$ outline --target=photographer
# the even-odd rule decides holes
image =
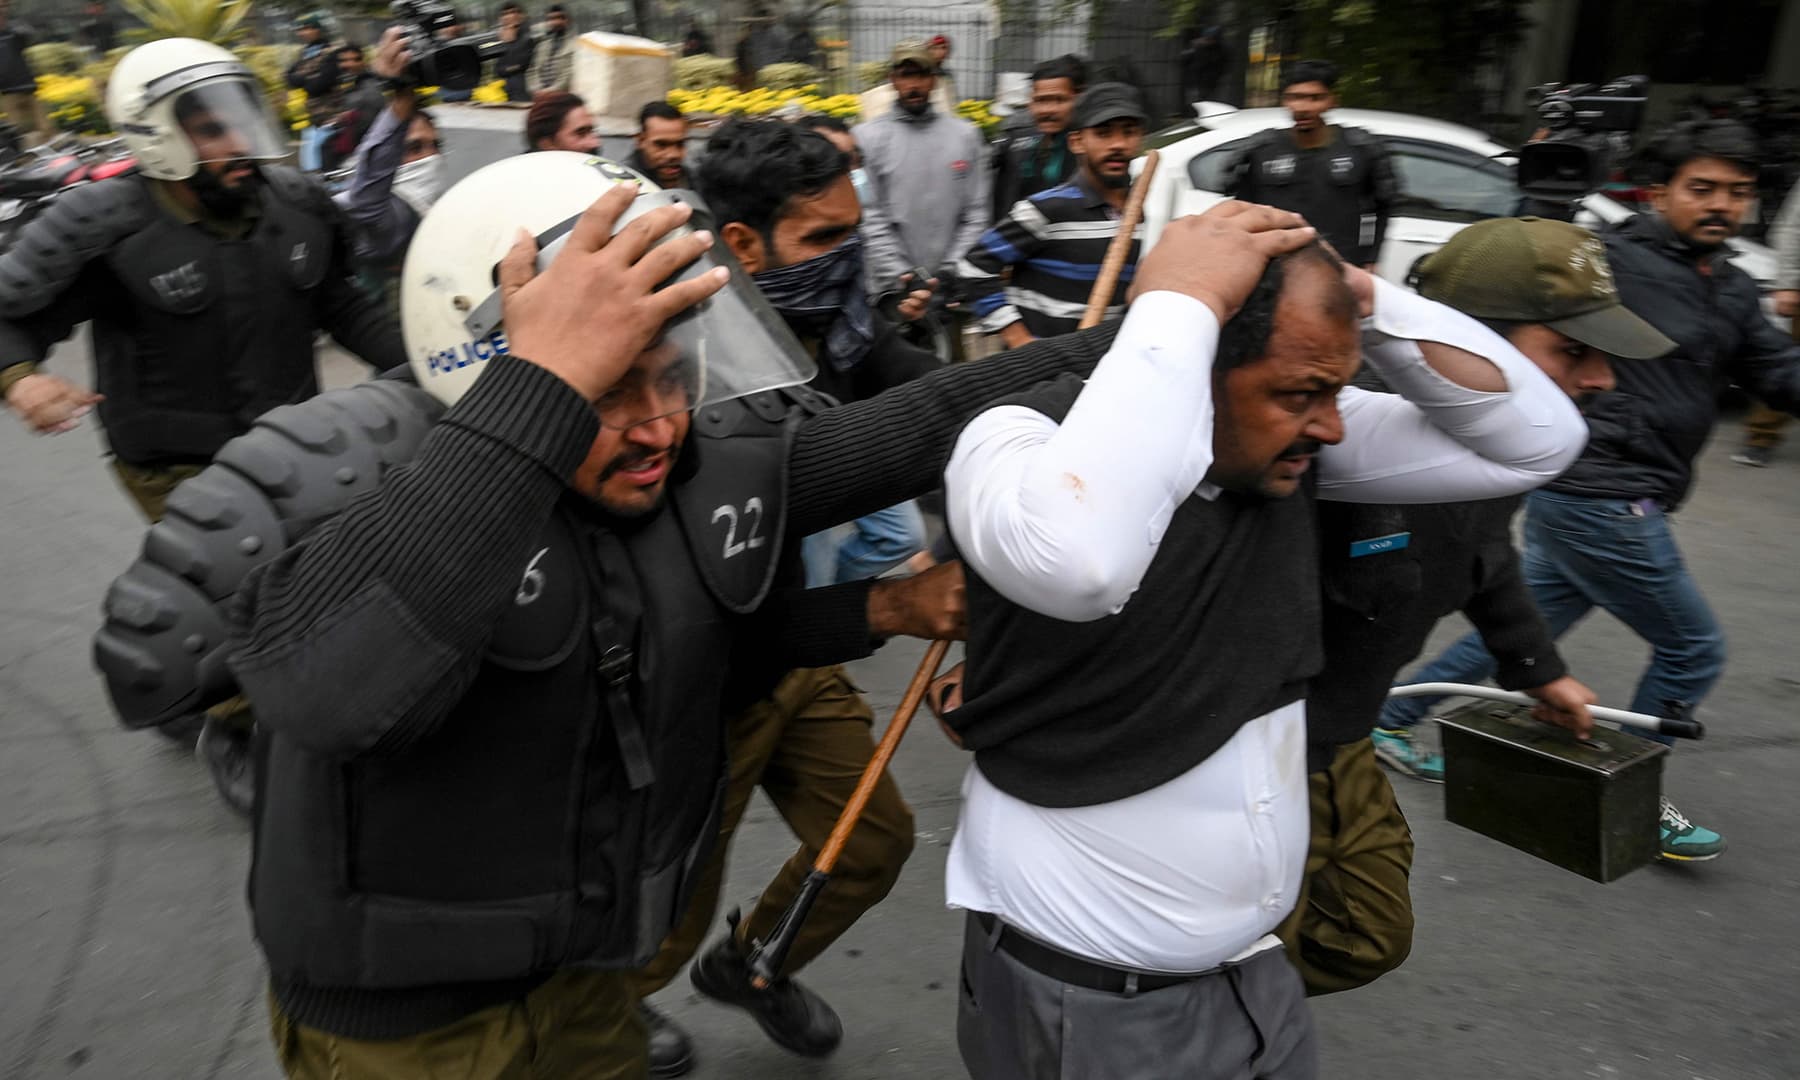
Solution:
[[[430,114],[417,106],[413,89],[397,87],[358,148],[358,160],[348,189],[335,199],[356,227],[352,239],[363,277],[393,313],[398,314],[397,284],[401,266],[416,226],[446,186],[438,126]],[[411,60],[402,28],[389,28],[379,41],[372,69],[378,77],[390,80],[400,77]]]

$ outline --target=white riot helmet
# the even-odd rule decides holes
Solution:
[[[692,192],[664,191],[634,171],[611,161],[572,152],[544,151],[504,159],[468,175],[437,200],[412,237],[401,279],[401,318],[407,355],[419,385],[446,404],[454,404],[473,384],[488,360],[507,351],[496,268],[523,228],[538,239],[540,272],[560,253],[577,219],[595,200],[620,182],[637,182],[642,192],[615,225],[615,232],[640,215],[680,201],[694,206],[693,217],[669,238],[714,227],[703,204]],[[729,268],[733,278],[725,288],[671,321],[616,388],[597,403],[603,425],[620,429],[673,413],[810,380],[817,370],[787,326],[720,241],[671,280],[690,280],[719,265]]]
[[[106,113],[146,176],[166,180],[191,179],[202,163],[227,160],[276,161],[288,156],[287,142],[264,106],[262,87],[253,73],[232,53],[214,44],[184,37],[153,41],[131,50],[117,64],[107,84]]]

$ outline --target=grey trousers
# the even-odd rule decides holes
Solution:
[[[1136,994],[1109,993],[1067,984],[1036,972],[997,948],[971,915],[967,921],[959,1000],[958,1039],[962,1059],[973,1080],[1317,1080],[1317,1039],[1301,981],[1281,949],[1269,949],[1243,963],[1184,984]]]

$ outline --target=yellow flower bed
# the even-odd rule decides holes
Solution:
[[[817,84],[777,91],[765,87],[742,92],[723,85],[702,91],[672,90],[666,99],[684,114],[719,116],[761,116],[788,108],[804,113],[821,113],[855,121],[861,108],[858,98],[855,94],[821,95]]]
[[[822,95],[815,84],[795,89],[775,90],[764,87],[746,91],[720,86],[698,91],[677,89],[670,92],[666,99],[685,115],[706,116],[757,116],[790,110],[808,114],[821,113],[853,122],[860,116],[860,100],[857,94]],[[974,123],[985,132],[991,131],[1001,120],[991,112],[991,100],[963,100],[956,108],[957,115]]]
[[[958,104],[956,111],[959,116],[973,123],[986,134],[991,132],[1000,123],[1001,118],[991,113],[991,100],[965,99]]]
[[[99,85],[91,78],[75,75],[52,74],[38,77],[36,95],[42,103],[45,114],[59,130],[102,133],[109,130],[104,114]]]

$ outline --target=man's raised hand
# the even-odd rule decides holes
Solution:
[[[1211,308],[1222,324],[1231,318],[1247,300],[1271,259],[1313,242],[1317,234],[1299,215],[1265,206],[1227,199],[1202,214],[1173,220],[1138,265],[1131,292],[1131,298],[1153,291],[1173,291],[1196,298]]]
[[[536,271],[537,245],[524,230],[499,265],[503,320],[511,353],[555,373],[590,402],[596,400],[612,386],[671,318],[713,295],[729,281],[729,272],[720,266],[693,279],[656,288],[709,249],[713,237],[706,231],[657,243],[688,220],[692,209],[683,203],[662,207],[640,216],[614,236],[612,228],[639,192],[636,184],[621,184],[606,192],[583,213],[557,257],[542,273]]]

